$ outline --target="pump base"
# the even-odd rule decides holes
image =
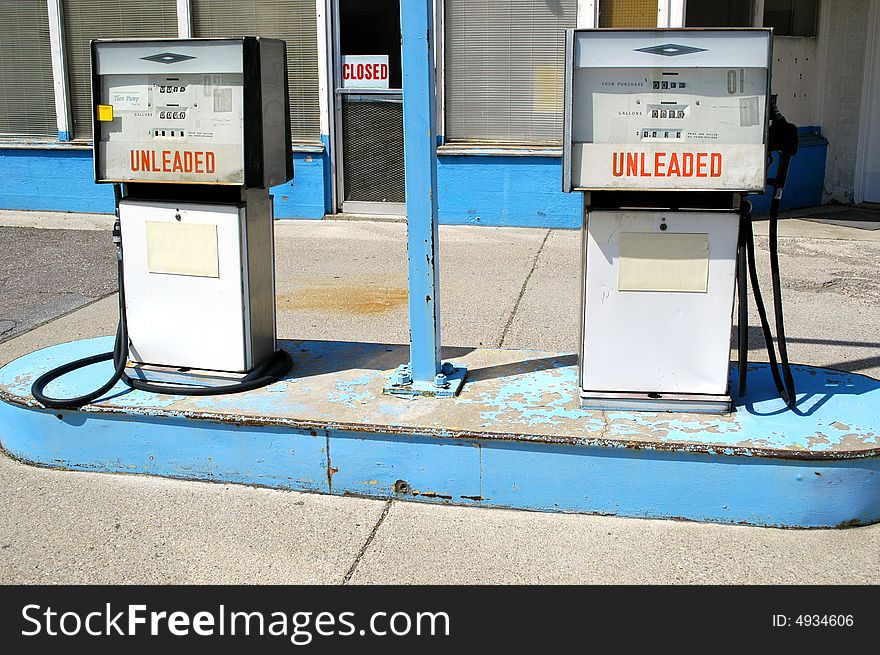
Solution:
[[[407,345],[325,342],[281,342],[297,365],[285,380],[253,391],[222,396],[192,397],[150,394],[119,384],[101,400],[77,410],[45,410],[30,395],[30,384],[44,371],[80,357],[110,350],[112,337],[60,344],[19,358],[0,368],[0,441],[7,452],[24,461],[65,469],[137,473],[326,493],[468,505],[794,527],[826,527],[859,525],[880,521],[880,381],[856,374],[805,366],[792,367],[799,394],[797,411],[789,411],[778,397],[766,364],[750,364],[747,398],[733,397],[735,411],[729,415],[584,410],[579,407],[576,355],[547,352],[472,348],[444,349],[444,358],[469,369],[468,382],[456,398],[399,398],[381,393],[391,373],[409,358]],[[112,363],[104,362],[70,373],[47,387],[50,394],[69,397],[97,387],[111,375]],[[730,389],[737,390],[735,365],[731,370]]]
[[[729,395],[693,394],[599,392],[580,389],[581,409],[613,411],[617,410],[624,411],[632,410],[638,411],[726,414],[732,410],[732,401]]]
[[[227,386],[240,383],[247,374],[219,371],[174,368],[144,364],[137,364],[129,363],[125,370],[128,377],[151,383],[205,387],[214,386]]]

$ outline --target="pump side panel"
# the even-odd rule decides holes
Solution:
[[[234,204],[175,203],[123,200],[119,204],[123,244],[127,322],[131,343],[130,356],[133,361],[152,365],[236,372],[245,372],[251,368],[250,355],[245,347],[248,316],[243,289],[241,242],[245,208]]]
[[[582,388],[589,391],[725,394],[727,386],[738,221],[735,212],[593,211],[588,214],[586,260]]]

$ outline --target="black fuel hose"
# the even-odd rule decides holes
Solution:
[[[131,388],[159,394],[195,396],[209,396],[244,392],[265,386],[282,378],[292,368],[292,360],[286,351],[279,349],[264,363],[250,372],[240,381],[229,385],[200,387],[152,383],[129,377],[125,372],[129,344],[123,278],[123,263],[120,221],[117,217],[113,230],[113,239],[116,247],[119,312],[119,322],[113,351],[98,354],[73,361],[46,372],[35,380],[31,388],[32,396],[46,407],[56,409],[76,409],[103,396],[121,380]],[[98,389],[80,396],[67,398],[53,398],[45,394],[45,387],[54,380],[77,369],[108,360],[114,360],[114,372],[110,379]]]
[[[773,304],[777,335],[776,342],[779,348],[779,357],[777,361],[776,349],[766,309],[761,291],[756,267],[754,237],[750,210],[744,207],[741,213],[740,242],[741,246],[738,270],[739,313],[738,346],[739,371],[738,382],[738,394],[741,399],[745,396],[747,384],[748,344],[748,312],[747,279],[742,269],[747,269],[748,279],[751,284],[767,351],[770,370],[776,389],[787,406],[793,409],[796,404],[796,390],[788,358],[778,260],[778,233],[777,226],[778,216],[774,215],[771,203],[770,233],[769,240]]]
[[[746,271],[752,286],[756,305],[767,350],[771,374],[777,390],[787,407],[794,409],[797,403],[796,390],[787,351],[778,252],[778,217],[783,189],[786,181],[791,158],[797,152],[797,128],[786,121],[777,108],[775,102],[771,102],[770,150],[779,151],[779,161],[776,177],[769,181],[772,188],[768,234],[773,305],[777,336],[775,345],[761,291],[756,267],[754,237],[750,203],[744,200],[740,209],[741,220],[737,253],[738,327],[738,396],[744,398],[747,387],[748,341],[748,307]],[[778,361],[776,354],[777,345],[779,352]]]

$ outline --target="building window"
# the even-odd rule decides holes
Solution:
[[[70,98],[73,137],[77,139],[91,139],[92,132],[90,40],[100,38],[160,38],[177,36],[176,0],[151,0],[147,2],[140,0],[63,0],[63,28]]]
[[[599,0],[599,27],[604,28],[656,28],[658,20],[658,0]]]
[[[287,44],[287,57],[292,131],[294,141],[315,142],[319,140],[320,130],[317,41],[316,4],[313,0],[196,0],[191,0],[194,37],[224,37],[257,36],[284,39]]]
[[[749,27],[753,25],[753,0],[714,0],[713,2],[697,1],[691,1],[686,4],[686,10],[685,25],[689,27]]]
[[[0,79],[3,89],[0,99],[0,137],[52,137],[57,135],[49,36],[47,4],[45,0],[18,0],[14,2],[0,2]]]
[[[764,27],[774,27],[774,36],[792,36],[815,37],[817,32],[818,0],[765,0],[763,23]]]
[[[445,0],[445,137],[447,141],[511,143],[557,144],[561,142],[563,109],[565,28],[575,27],[577,0]]]

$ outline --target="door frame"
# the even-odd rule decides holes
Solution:
[[[331,119],[334,126],[332,140],[333,177],[335,189],[333,196],[333,213],[346,213],[376,216],[389,216],[398,217],[406,215],[406,203],[355,201],[345,201],[343,138],[344,132],[342,113],[343,98],[347,95],[377,95],[402,96],[402,89],[343,89],[341,80],[342,60],[340,45],[340,18],[339,0],[329,0],[331,25],[330,29],[331,45],[328,49],[332,62],[329,73],[329,85],[328,94],[331,105],[330,109]]]

